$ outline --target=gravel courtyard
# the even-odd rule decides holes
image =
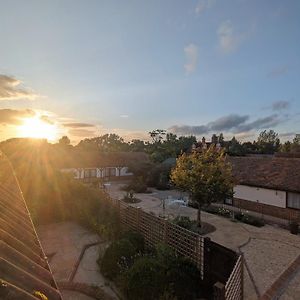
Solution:
[[[233,222],[228,219],[215,215],[204,212],[202,212],[202,220],[216,227],[216,231],[206,235],[214,241],[234,250],[242,252],[245,258],[244,279],[244,298],[249,300],[258,299],[270,288],[273,283],[288,267],[300,254],[300,240],[299,236],[292,235],[286,230],[269,225],[259,228],[246,224]],[[163,211],[162,199],[166,199],[169,196],[173,198],[179,198],[180,193],[174,190],[166,191],[153,190],[152,194],[135,194],[135,197],[141,200],[141,202],[133,205],[140,207],[144,210],[149,212],[153,212],[158,215],[163,215],[173,217],[178,215],[187,216],[192,219],[196,219],[196,210],[190,207],[176,206],[167,206]],[[288,300],[295,299],[300,299],[300,289],[297,285],[300,281],[300,269],[283,289],[278,293],[277,298]],[[125,192],[121,190],[122,184],[118,183],[113,183],[106,189],[113,199],[119,199],[123,198]]]

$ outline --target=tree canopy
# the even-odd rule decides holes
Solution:
[[[192,200],[193,201],[198,204],[199,210],[199,215],[202,207],[211,203],[224,201],[225,199],[233,196],[233,178],[230,164],[226,161],[224,151],[217,151],[215,147],[211,146],[208,150],[201,152],[194,152],[191,154],[183,154],[177,159],[176,166],[171,173],[171,179],[176,186],[180,189],[188,192]]]

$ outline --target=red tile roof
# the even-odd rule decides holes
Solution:
[[[300,192],[300,159],[294,158],[260,157],[230,157],[229,160],[232,164],[233,170],[233,175],[239,184],[261,187],[285,191]]]
[[[6,157],[0,151],[0,248],[0,299],[42,299],[38,294],[41,293],[51,300],[58,300],[62,298],[58,290],[37,235],[31,219],[28,210],[12,168]]]

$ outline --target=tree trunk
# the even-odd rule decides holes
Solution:
[[[198,204],[197,217],[197,225],[200,229],[201,227],[201,208],[200,204]]]

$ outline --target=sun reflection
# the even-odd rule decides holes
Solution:
[[[44,138],[52,141],[56,139],[57,133],[57,129],[55,125],[56,124],[51,124],[42,120],[37,116],[36,117],[24,119],[23,124],[19,126],[18,130],[21,136],[21,137],[38,138]]]

